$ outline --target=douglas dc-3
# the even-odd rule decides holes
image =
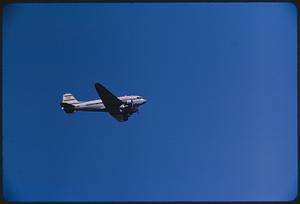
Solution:
[[[63,95],[63,101],[59,104],[66,113],[73,113],[77,111],[82,111],[103,112],[107,112],[120,122],[127,121],[129,116],[138,111],[138,107],[146,103],[146,100],[140,96],[124,96],[116,97],[102,85],[96,82],[95,87],[98,94],[101,99],[86,101],[78,101],[72,94],[68,93]]]

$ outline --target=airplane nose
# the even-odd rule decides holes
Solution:
[[[143,104],[147,102],[147,100],[145,99],[143,99]]]

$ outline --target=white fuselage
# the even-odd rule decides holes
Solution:
[[[75,111],[90,111],[105,112],[107,111],[106,108],[101,99],[97,99],[97,100],[84,101],[80,101],[77,103],[73,104],[75,107]],[[124,108],[129,105],[134,106],[132,107],[137,107],[145,103],[146,101],[146,100],[139,96],[121,96],[117,98],[120,99],[120,100],[125,103],[119,108]]]

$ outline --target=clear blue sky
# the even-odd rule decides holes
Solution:
[[[4,6],[3,35],[3,166],[4,195],[7,200],[20,201],[263,201],[284,201],[294,199],[297,194],[297,61],[297,12],[294,5],[286,3],[221,3],[215,4],[195,3],[75,4],[29,4],[12,4]],[[74,114],[64,114],[59,105],[65,92],[70,92],[79,100],[98,99],[94,86],[94,82],[100,82],[117,95],[133,94],[145,97],[149,101],[128,122],[120,123],[105,113],[78,112]]]

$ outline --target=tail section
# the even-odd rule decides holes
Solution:
[[[63,95],[63,101],[61,102],[74,105],[76,104],[79,104],[79,102],[72,94],[68,93],[67,93]]]
[[[67,93],[63,95],[63,100],[61,104],[60,104],[63,110],[67,113],[73,113],[75,110],[75,105],[78,104],[79,104],[79,102],[72,94],[68,93]]]

